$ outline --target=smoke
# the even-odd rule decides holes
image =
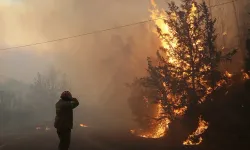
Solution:
[[[95,126],[97,123],[110,128],[125,127],[130,123],[132,123],[132,117],[127,102],[127,98],[129,93],[129,89],[125,87],[125,83],[131,82],[134,77],[139,76],[143,73],[145,73],[146,63],[146,58],[149,54],[152,46],[152,38],[145,25],[139,25],[126,28],[109,31],[91,35],[58,43],[55,47],[59,50],[56,54],[56,65],[67,74],[72,87],[72,91],[80,100],[82,104],[75,114],[91,125]],[[73,28],[78,30],[67,31],[74,33],[80,33],[83,31],[91,31],[114,27],[147,19],[147,5],[141,6],[144,3],[132,2],[120,2],[114,1],[103,4],[103,2],[93,1],[86,6],[84,2],[79,2],[76,8],[77,12],[75,15],[79,14],[80,22],[78,17],[74,16],[76,19]],[[80,113],[82,109],[84,113]],[[64,20],[62,24],[65,24]]]
[[[129,90],[124,84],[131,82],[135,77],[139,77],[146,73],[146,57],[154,54],[157,48],[154,35],[149,30],[150,23],[137,25],[89,35],[51,43],[2,52],[0,56],[4,64],[2,74],[30,82],[38,71],[43,73],[51,65],[62,72],[66,73],[68,79],[70,83],[72,93],[80,100],[81,105],[76,110],[77,122],[85,122],[93,125],[100,124],[110,126],[112,125],[125,127],[132,123],[133,118],[127,103],[127,98],[129,94]],[[110,0],[106,2],[98,0],[93,0],[89,1],[85,0],[21,0],[17,1],[0,2],[1,11],[0,22],[2,26],[0,29],[1,34],[0,38],[2,42],[1,47],[17,46],[32,43],[76,35],[83,33],[115,27],[149,19],[149,2],[144,0],[133,1],[133,0],[124,1]]]

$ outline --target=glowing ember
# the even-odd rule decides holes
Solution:
[[[131,133],[134,134],[136,133],[136,130],[130,130]]]
[[[84,124],[80,124],[80,127],[84,127],[84,128],[88,127],[88,126]]]
[[[199,145],[202,141],[203,140],[202,137],[199,136],[204,133],[208,127],[209,124],[200,117],[199,120],[199,125],[195,132],[193,134],[189,135],[189,136],[187,140],[183,142],[183,145]]]
[[[41,127],[39,126],[35,128],[37,129],[35,130],[42,130],[49,131],[51,129],[47,126],[45,127]]]
[[[226,70],[225,75],[229,78],[233,77],[232,76],[232,74],[231,74],[227,71]]]
[[[247,73],[243,73],[243,79],[245,80],[250,79],[249,75]]]
[[[45,128],[46,132],[47,131],[51,129],[48,127]]]

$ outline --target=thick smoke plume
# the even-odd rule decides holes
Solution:
[[[3,69],[1,74],[29,82],[33,81],[33,77],[38,71],[42,72],[52,65],[57,69],[65,73],[70,84],[70,88],[73,94],[78,97],[82,105],[76,110],[77,122],[85,122],[92,125],[99,124],[110,126],[122,126],[127,127],[133,120],[127,101],[129,90],[124,84],[131,82],[136,76],[142,76],[146,71],[146,57],[151,55],[158,46],[154,42],[156,38],[151,32],[149,28],[150,24],[141,24],[132,26],[66,40],[62,41],[7,51],[1,54],[2,61],[8,63],[1,64]],[[1,2],[1,34],[0,39],[3,41],[0,47],[16,46],[59,38],[123,25],[145,20],[149,17],[148,9],[150,6],[148,1],[141,0],[139,1],[121,1],[111,0],[107,2],[96,0],[89,1],[85,0],[21,0],[15,1]],[[24,73],[17,76],[18,71]],[[20,70],[21,61],[23,66]]]

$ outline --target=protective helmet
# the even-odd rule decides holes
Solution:
[[[61,98],[62,99],[71,99],[72,98],[72,94],[68,91],[64,91],[63,93],[62,91]]]

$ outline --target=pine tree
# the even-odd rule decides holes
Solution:
[[[197,2],[190,0],[183,0],[181,6],[179,7],[173,2],[169,3],[169,8],[166,12],[166,19],[164,20],[165,26],[157,26],[157,31],[163,46],[157,51],[157,60],[155,61],[148,57],[148,76],[141,79],[143,81],[141,85],[159,94],[151,96],[157,102],[162,103],[165,113],[161,116],[173,120],[180,116],[185,112],[186,114],[194,112],[199,115],[197,108],[198,104],[203,102],[211,97],[211,96],[221,83],[225,83],[225,76],[218,70],[218,66],[221,61],[231,60],[236,51],[236,49],[224,55],[223,56],[220,50],[216,49],[216,43],[215,24],[216,20],[211,18],[211,15],[205,2],[198,4]],[[197,120],[198,121],[197,114],[196,116]]]
[[[216,20],[211,19],[207,6],[204,2],[201,4],[188,0],[184,0],[180,8],[173,2],[169,4],[169,8],[165,22],[169,29],[172,35],[163,33],[162,29],[158,27],[158,33],[161,38],[168,45],[160,48],[157,52],[157,65],[153,65],[151,59],[148,57],[148,70],[149,76],[144,79],[147,86],[158,90],[161,96],[158,100],[162,101],[166,109],[166,113],[170,117],[174,117],[175,111],[184,107],[184,106],[196,104],[200,101],[204,101],[208,93],[215,89],[216,83],[222,79],[222,77],[218,70],[218,63],[224,58],[229,58],[234,53],[223,56],[222,58],[222,52],[218,51],[215,45],[216,37],[214,25]]]

